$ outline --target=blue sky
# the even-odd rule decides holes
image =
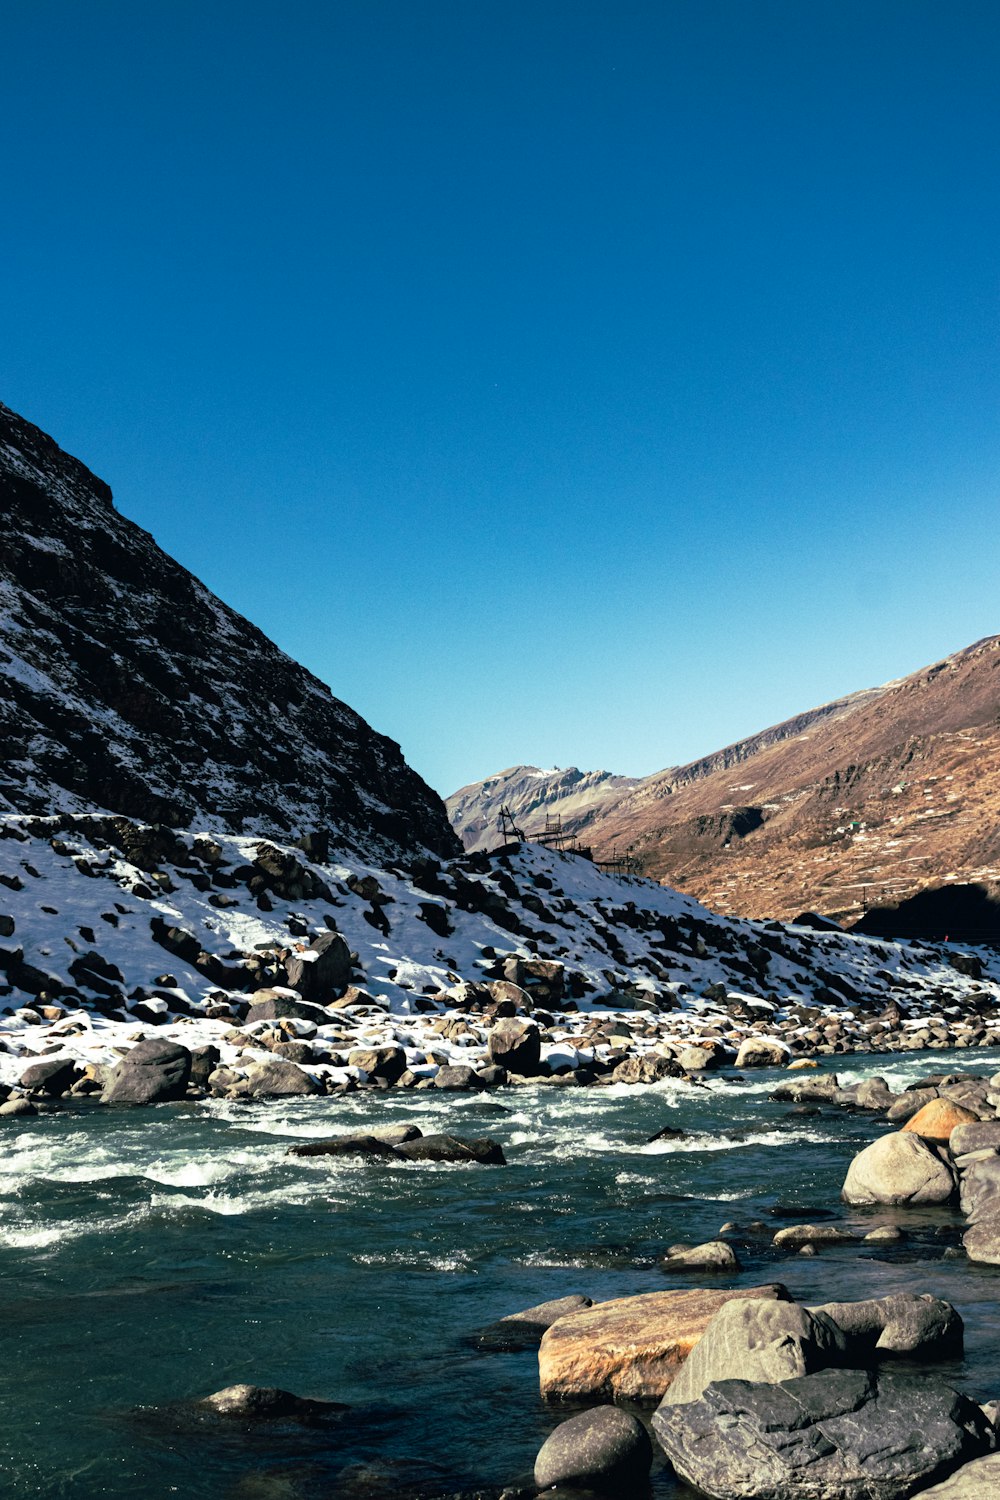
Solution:
[[[1000,9],[992,0],[696,0],[692,3],[573,0],[239,0],[35,0],[5,12],[0,87],[5,182],[0,222],[0,395],[111,482],[119,508],[401,746],[441,794],[517,761],[646,773],[684,761],[826,699],[900,675],[998,629],[998,150]]]

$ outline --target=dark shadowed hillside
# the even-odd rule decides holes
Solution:
[[[329,830],[334,846],[385,860],[429,850],[448,856],[458,847],[439,798],[406,764],[397,744],[373,731],[364,720],[157,547],[149,535],[115,511],[109,488],[37,428],[0,405],[0,492],[3,536],[0,551],[0,807],[37,813],[102,808],[141,819],[296,837],[308,831]]]

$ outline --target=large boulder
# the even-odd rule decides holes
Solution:
[[[350,1052],[348,1058],[349,1065],[363,1070],[370,1078],[383,1080],[390,1084],[395,1084],[406,1070],[407,1064],[405,1051],[400,1045],[389,1045],[355,1049]]]
[[[679,1475],[707,1495],[722,1500],[897,1500],[988,1450],[991,1440],[990,1427],[980,1407],[937,1380],[849,1370],[830,1369],[773,1384],[728,1380],[710,1384],[698,1400],[684,1405],[661,1405],[653,1417],[654,1434]]]
[[[950,1149],[955,1156],[982,1150],[1000,1151],[1000,1119],[963,1124],[956,1127],[951,1136],[949,1143]]]
[[[979,1263],[1000,1265],[1000,1155],[991,1155],[967,1164],[961,1175],[961,1205],[970,1225],[962,1239],[969,1258]]]
[[[646,1490],[652,1459],[652,1446],[646,1430],[636,1418],[612,1406],[601,1406],[576,1415],[560,1425],[547,1439],[538,1453],[534,1468],[534,1479],[539,1491],[564,1485],[570,1488],[603,1492],[616,1496]]]
[[[684,1071],[673,1057],[653,1052],[628,1056],[616,1066],[612,1074],[613,1083],[636,1084],[651,1084],[670,1078],[682,1076]]]
[[[973,1111],[945,1098],[936,1098],[921,1107],[902,1127],[903,1132],[912,1133],[926,1140],[948,1143],[955,1128],[978,1122],[979,1116]]]
[[[278,1057],[250,1065],[247,1072],[246,1091],[252,1097],[278,1097],[319,1094],[323,1091],[318,1081],[296,1064]]]
[[[303,999],[324,1003],[343,995],[350,981],[352,964],[350,949],[340,933],[328,932],[314,939],[307,949],[288,958],[284,965],[289,986],[299,992]]]
[[[774,1037],[752,1036],[746,1038],[740,1046],[735,1062],[736,1068],[753,1067],[781,1067],[786,1065],[791,1055],[789,1045]]]
[[[920,1492],[919,1500],[993,1500],[1000,1495],[1000,1451],[976,1459],[964,1465],[943,1482]]]
[[[506,1069],[508,1073],[531,1077],[540,1072],[541,1036],[538,1026],[533,1023],[508,1018],[498,1023],[489,1033],[488,1044],[490,1058],[493,1063]]]
[[[789,1301],[787,1289],[774,1284],[740,1290],[689,1290],[656,1292],[609,1300],[556,1321],[543,1336],[539,1350],[540,1393],[547,1401],[632,1401],[650,1404],[661,1399],[717,1311],[730,1300],[751,1298]]]
[[[592,1306],[592,1300],[580,1294],[570,1294],[503,1317],[480,1331],[472,1340],[477,1348],[498,1352],[512,1352],[532,1348],[537,1348],[544,1333],[559,1319]]]
[[[848,1363],[866,1364],[877,1355],[919,1356],[930,1359],[951,1357],[963,1351],[964,1326],[961,1317],[951,1304],[929,1294],[903,1294],[851,1302],[833,1302],[809,1309],[816,1316],[825,1316],[835,1323],[847,1339]]]
[[[432,1083],[436,1089],[469,1092],[483,1092],[488,1086],[487,1081],[471,1066],[463,1064],[440,1065]]]
[[[811,1373],[834,1364],[842,1364],[847,1351],[847,1339],[828,1316],[813,1313],[798,1304],[765,1298],[729,1301],[716,1313],[664,1396],[663,1404],[676,1405],[699,1400],[707,1386],[716,1381],[739,1379],[756,1382],[776,1382]]]
[[[191,1053],[178,1043],[157,1039],[147,1039],[134,1045],[114,1069],[101,1095],[101,1102],[110,1105],[140,1105],[178,1100],[184,1098],[191,1071]]]
[[[955,1174],[943,1153],[914,1134],[900,1131],[883,1136],[859,1153],[851,1163],[842,1192],[843,1199],[850,1204],[908,1204],[921,1205],[946,1203],[954,1196],[956,1185]]]
[[[30,1065],[20,1075],[20,1086],[32,1092],[42,1093],[52,1096],[59,1096],[70,1089],[78,1076],[77,1065],[72,1058],[64,1056],[42,1060]]]

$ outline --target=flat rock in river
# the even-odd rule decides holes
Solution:
[[[599,1401],[616,1400],[652,1403],[660,1400],[713,1317],[726,1302],[736,1299],[759,1298],[790,1301],[788,1291],[778,1283],[734,1291],[698,1289],[657,1292],[609,1300],[556,1321],[543,1337],[538,1354],[541,1396],[550,1401]]]
[[[989,1425],[980,1407],[937,1380],[832,1368],[775,1384],[725,1380],[709,1385],[699,1400],[680,1406],[661,1405],[654,1416],[652,1429],[679,1476],[716,1500],[897,1500],[987,1451],[992,1437]]]

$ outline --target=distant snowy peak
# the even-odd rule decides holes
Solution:
[[[295,838],[309,832],[329,833],[332,848],[387,861],[427,852],[450,856],[458,847],[439,797],[407,766],[396,744],[372,730],[363,719],[162,551],[148,534],[114,510],[110,488],[39,430],[0,404],[0,684],[0,808],[35,813],[104,809],[151,821]]]
[[[466,849],[472,851],[494,848],[500,841],[498,823],[501,807],[509,809],[517,825],[529,836],[544,831],[547,817],[561,817],[563,830],[580,833],[595,816],[613,802],[639,785],[636,779],[612,774],[603,770],[585,772],[575,767],[546,769],[522,765],[509,768],[483,781],[463,788],[446,800],[449,816]]]

